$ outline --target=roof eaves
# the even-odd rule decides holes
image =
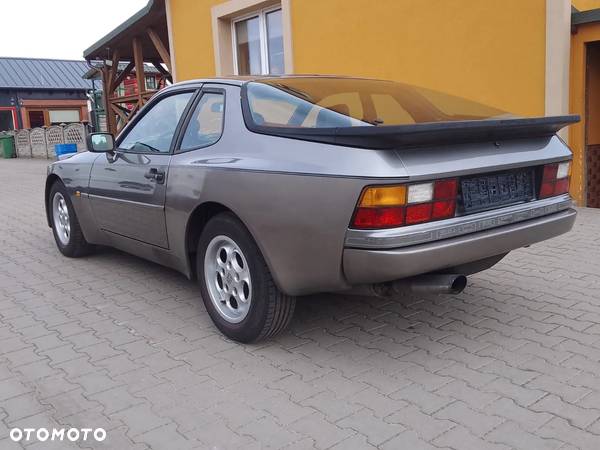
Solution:
[[[108,42],[109,42],[145,16],[150,13],[156,0],[149,0],[146,6],[132,16],[85,50],[84,49],[83,55],[84,59],[92,57],[106,47]]]
[[[600,22],[600,8],[585,11],[573,12],[571,16],[571,25],[573,26],[585,24],[589,23]]]

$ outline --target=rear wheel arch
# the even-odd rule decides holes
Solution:
[[[190,269],[190,277],[196,278],[196,253],[200,237],[204,229],[211,218],[221,213],[228,212],[233,214],[241,220],[231,209],[220,203],[216,202],[206,202],[197,206],[190,215],[186,227],[186,234],[185,243],[186,253],[188,260],[188,266]]]
[[[196,257],[197,247],[202,233],[210,219],[222,213],[230,213],[242,223],[260,250],[265,261],[274,278],[279,289],[281,289],[272,266],[259,241],[258,241],[248,225],[235,211],[221,203],[215,202],[206,202],[196,206],[190,215],[186,227],[186,234],[185,243],[186,253],[188,260],[188,267],[190,271],[190,277],[195,279],[196,269]]]

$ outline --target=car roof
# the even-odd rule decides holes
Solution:
[[[248,82],[264,80],[264,81],[282,79],[306,78],[351,79],[370,79],[363,77],[344,76],[336,75],[306,74],[286,74],[282,75],[258,75],[236,76],[230,76],[192,79],[176,83],[169,87],[168,89],[206,83],[216,83],[240,86]]]

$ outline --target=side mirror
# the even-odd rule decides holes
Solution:
[[[114,138],[112,134],[108,133],[93,133],[87,136],[87,143],[88,151],[92,152],[103,153],[113,151],[115,148]]]

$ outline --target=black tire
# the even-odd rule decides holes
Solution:
[[[65,256],[70,257],[79,257],[87,255],[93,250],[93,246],[86,241],[77,218],[69,195],[64,185],[59,180],[53,184],[51,188],[47,206],[50,213],[51,222],[54,238],[59,251]],[[55,223],[53,204],[56,195],[61,195],[65,202],[69,217],[70,231],[67,242],[63,242],[59,236],[59,232]]]
[[[234,340],[245,343],[254,342],[274,336],[284,330],[288,325],[293,315],[296,299],[281,292],[276,285],[268,267],[259,249],[245,226],[232,213],[221,213],[211,219],[207,224],[199,240],[197,252],[197,274],[204,303],[211,318],[219,330],[228,337]],[[213,303],[207,287],[207,281],[205,275],[205,257],[209,244],[218,236],[224,236],[234,241],[242,252],[247,262],[251,278],[251,301],[245,318],[237,323],[232,323],[225,318]]]

